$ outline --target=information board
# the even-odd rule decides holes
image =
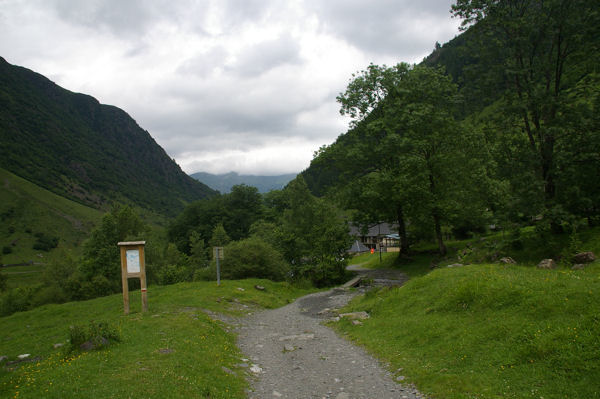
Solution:
[[[130,273],[140,273],[140,263],[139,252],[138,248],[133,250],[127,250],[126,252],[127,272]]]

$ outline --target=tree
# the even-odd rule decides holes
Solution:
[[[299,176],[290,182],[284,191],[288,198],[289,208],[284,211],[281,220],[283,233],[282,243],[284,250],[284,256],[291,265],[295,277],[302,277],[311,279],[316,285],[324,285],[338,281],[344,277],[346,262],[345,251],[350,247],[351,241],[347,225],[336,208],[324,200],[312,196],[303,178]]]
[[[214,247],[219,246],[217,247],[221,247],[227,245],[230,241],[230,239],[223,225],[221,224],[217,224],[213,230],[212,236],[210,241],[210,245]]]
[[[504,94],[505,112],[509,115],[513,115],[520,120],[520,130],[535,161],[533,165],[535,175],[541,182],[544,209],[550,213],[556,202],[557,185],[557,152],[561,151],[563,143],[569,143],[574,132],[565,122],[564,115],[570,101],[568,97],[569,89],[593,72],[599,60],[598,39],[600,35],[600,3],[592,0],[458,0],[452,7],[454,15],[463,18],[463,26],[476,30],[482,42],[479,48],[489,54],[495,52],[503,55],[500,65],[503,79],[506,83],[506,90]],[[485,60],[494,60],[498,64],[497,57],[491,56],[481,57],[480,71],[490,66]]]
[[[233,186],[230,193],[224,196],[224,204],[225,214],[223,220],[223,224],[232,240],[238,240],[248,237],[250,226],[262,216],[263,212],[262,198],[257,188],[243,184]]]
[[[480,200],[466,199],[475,192],[467,190],[476,170],[466,167],[473,165],[472,153],[467,155],[463,150],[465,133],[460,128],[455,118],[455,109],[458,102],[457,87],[442,70],[420,66],[410,67],[404,63],[392,68],[371,66],[351,82],[344,94],[337,97],[342,105],[342,113],[347,113],[360,120],[354,127],[364,129],[364,139],[357,140],[344,157],[350,160],[347,175],[354,174],[353,182],[345,188],[347,203],[355,205],[365,219],[372,222],[391,219],[393,215],[398,223],[403,252],[408,252],[408,240],[406,230],[407,218],[417,221],[429,215],[441,255],[446,253],[441,226],[457,215],[462,200],[470,204],[480,204]]]
[[[84,244],[84,253],[80,268],[86,280],[91,281],[95,279],[104,287],[99,294],[106,294],[118,291],[121,281],[119,249],[116,244],[128,238],[134,238],[146,228],[144,224],[136,213],[130,207],[117,205],[108,213],[104,215],[99,226],[93,230],[90,237]]]

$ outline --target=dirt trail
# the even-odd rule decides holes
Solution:
[[[243,319],[237,329],[239,334],[238,345],[248,358],[247,365],[254,376],[248,398],[334,398],[338,399],[371,398],[421,398],[422,396],[413,388],[401,385],[395,381],[403,379],[398,375],[391,375],[379,363],[362,349],[339,337],[330,329],[321,323],[334,315],[324,309],[340,309],[355,295],[359,294],[361,290],[349,290],[335,289],[329,291],[308,295],[282,308],[260,312]]]

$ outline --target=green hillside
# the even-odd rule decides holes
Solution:
[[[63,196],[99,209],[114,201],[129,203],[167,215],[173,215],[182,209],[185,203],[214,195],[213,191],[185,174],[145,130],[141,129],[127,113],[117,107],[101,104],[94,98],[83,94],[73,93],[58,86],[43,76],[24,68],[11,65],[0,57],[0,166],[36,184]]]
[[[0,192],[0,244],[4,250],[2,256],[2,263],[6,264],[23,263],[30,261],[44,263],[52,256],[53,248],[49,251],[42,249],[34,249],[34,245],[40,241],[39,236],[54,238],[58,238],[56,248],[71,249],[78,247],[101,217],[103,212],[67,199],[40,187],[9,172],[4,169],[0,169],[0,183],[2,188]]]

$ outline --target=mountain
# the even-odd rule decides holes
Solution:
[[[274,190],[284,188],[287,183],[296,177],[296,174],[288,174],[273,176],[240,175],[234,172],[217,175],[201,172],[190,175],[195,179],[205,184],[211,188],[222,193],[229,193],[234,185],[244,184],[250,186],[256,187],[260,193],[265,193]]]
[[[0,167],[62,196],[96,208],[104,208],[114,201],[134,204],[164,215],[174,215],[182,209],[185,203],[215,195],[213,190],[186,175],[180,168],[154,140],[149,133],[140,127],[125,111],[113,106],[101,104],[93,97],[83,94],[71,92],[57,85],[41,75],[22,67],[12,65],[0,57]]]

